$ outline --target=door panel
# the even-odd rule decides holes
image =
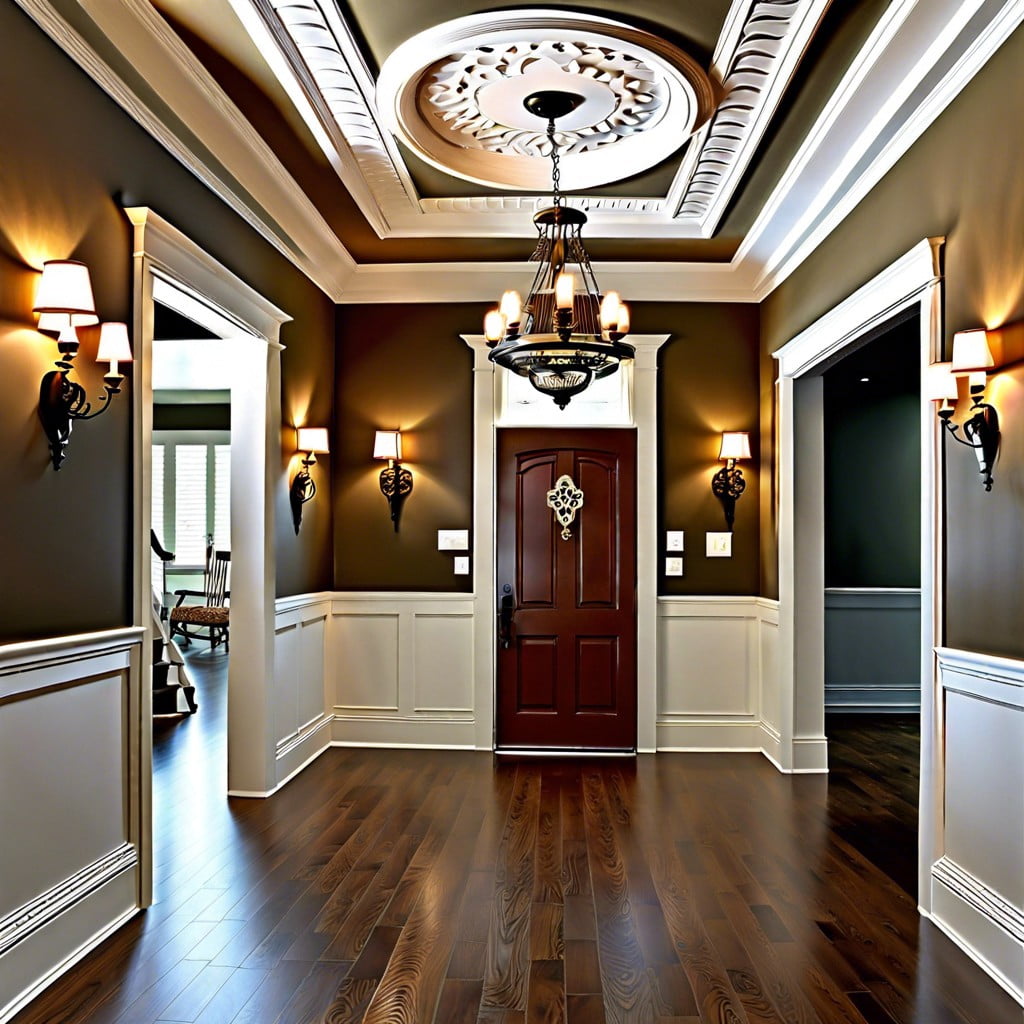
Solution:
[[[498,586],[511,585],[514,611],[511,628],[498,653],[497,708],[498,748],[636,749],[635,432],[630,430],[498,430]],[[547,494],[564,473],[585,495],[566,540],[547,501]]]

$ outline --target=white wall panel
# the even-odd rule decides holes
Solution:
[[[767,726],[777,735],[781,726],[781,713],[778,683],[779,651],[779,628],[777,603],[762,601],[760,603],[762,611],[759,623],[759,682],[761,715],[762,723]]]
[[[415,712],[473,711],[473,619],[471,614],[444,614],[418,613],[413,616],[414,650],[413,702]]]
[[[6,1019],[140,907],[148,831],[143,827],[151,770],[143,740],[151,725],[150,704],[140,685],[142,629],[127,628],[80,636],[0,646],[0,1020]]]
[[[382,611],[374,614],[362,614],[335,610],[332,615],[331,674],[334,686],[334,706],[349,710],[382,710],[399,711],[399,616],[397,612]]]
[[[943,741],[941,771],[944,800],[940,857],[931,867],[932,916],[937,923],[1013,995],[1024,1004],[1024,662],[970,652],[939,648],[937,653],[940,673]]]

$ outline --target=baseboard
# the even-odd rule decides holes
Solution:
[[[471,718],[446,718],[422,716],[348,715],[335,712],[331,725],[331,744],[358,747],[446,749],[477,749],[476,736],[476,722]]]
[[[760,722],[753,719],[739,721],[717,720],[682,720],[660,719],[656,725],[657,750],[669,752],[755,752],[760,750]]]
[[[1024,912],[947,857],[943,857],[932,866],[932,901],[931,920],[1020,1004],[1024,1007]]]

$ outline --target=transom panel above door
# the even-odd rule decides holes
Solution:
[[[636,744],[636,432],[616,429],[564,430],[503,429],[498,431],[498,626],[499,632],[496,740],[499,749],[631,751]]]

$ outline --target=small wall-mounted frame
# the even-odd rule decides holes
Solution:
[[[727,558],[732,556],[732,532],[706,532],[706,557],[711,558],[718,558],[723,557]]]

